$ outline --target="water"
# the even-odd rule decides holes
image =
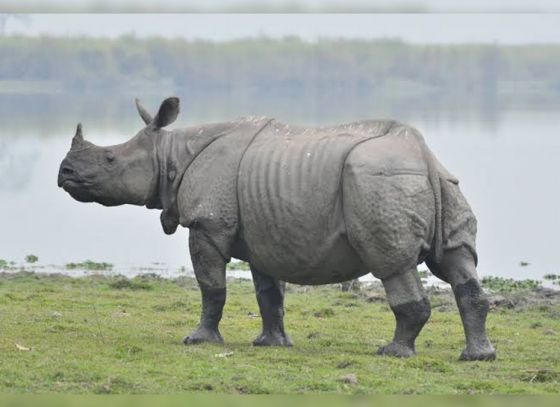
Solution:
[[[438,158],[460,179],[461,187],[479,220],[478,246],[480,274],[517,278],[539,278],[548,273],[560,273],[555,253],[560,229],[560,195],[557,164],[560,148],[558,104],[528,102],[523,105],[490,101],[447,102],[436,98],[421,100],[401,100],[368,95],[333,95],[313,90],[301,95],[255,94],[248,92],[228,94],[182,94],[182,111],[177,127],[215,121],[224,121],[243,115],[270,115],[287,122],[310,124],[333,124],[367,118],[392,117],[412,124],[421,130]],[[159,221],[159,212],[131,206],[108,208],[95,204],[84,204],[74,201],[55,184],[58,166],[67,151],[77,122],[82,120],[86,138],[100,145],[123,142],[142,127],[129,95],[61,95],[0,96],[0,258],[20,263],[27,254],[36,254],[46,270],[60,270],[53,266],[88,259],[113,263],[120,272],[151,269],[166,276],[176,275],[182,265],[191,271],[187,245],[188,232],[182,228],[173,236],[164,236]],[[155,112],[160,96],[148,96],[147,105]],[[522,267],[519,262],[529,262],[528,266]]]

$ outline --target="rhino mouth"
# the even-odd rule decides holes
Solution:
[[[87,189],[93,185],[91,183],[79,178],[72,176],[71,177],[64,173],[60,173],[58,179],[58,186],[60,187],[68,193],[75,199],[82,202],[89,202],[93,201],[93,198]]]
[[[61,187],[75,199],[81,202],[90,202],[94,201],[93,196],[84,188],[86,183],[73,180],[63,180]]]
[[[63,178],[58,181],[59,186],[66,190],[66,189],[70,189],[83,188],[91,186],[91,183],[88,182],[84,180],[75,178]]]
[[[91,186],[91,183],[85,180],[78,176],[73,171],[62,168],[59,173],[57,182],[58,186],[64,189],[67,187],[86,187]]]
[[[91,183],[82,180],[70,179],[63,179],[58,185],[64,189],[69,188],[77,188],[91,186]]]

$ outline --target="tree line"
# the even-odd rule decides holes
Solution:
[[[157,86],[164,84],[177,88],[206,89],[233,89],[238,88],[273,89],[280,93],[313,89],[348,90],[357,92],[388,88],[410,92],[443,91],[448,93],[487,94],[511,90],[527,92],[560,93],[560,45],[500,45],[496,44],[432,45],[415,45],[396,40],[347,40],[325,39],[314,42],[306,42],[294,37],[279,39],[260,38],[218,42],[195,40],[154,38],[140,39],[133,36],[125,36],[113,39],[2,36],[0,40],[0,81],[49,81],[58,83],[63,91],[80,89],[93,91],[108,88],[124,88],[141,84],[145,86]]]

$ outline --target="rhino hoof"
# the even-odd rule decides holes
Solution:
[[[389,356],[399,357],[406,358],[415,355],[414,349],[408,346],[398,343],[392,342],[387,345],[380,347],[377,352],[378,355]]]
[[[290,347],[292,346],[292,342],[288,335],[284,334],[277,332],[279,333],[261,333],[253,342],[253,346],[283,346]]]
[[[184,345],[191,345],[203,343],[223,343],[224,341],[221,335],[218,330],[202,329],[199,328],[189,336],[186,336],[183,340]]]
[[[459,358],[460,361],[492,361],[496,359],[496,353],[493,347],[491,345],[488,347],[483,349],[479,349],[473,350],[468,348],[464,350],[461,354]]]

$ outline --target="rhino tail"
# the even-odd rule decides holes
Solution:
[[[429,181],[433,190],[435,206],[435,225],[433,245],[433,260],[438,264],[442,258],[443,252],[443,219],[442,196],[442,189],[445,183],[442,183],[441,177],[438,168],[434,155],[426,144],[424,139],[420,133],[416,132],[419,143],[422,149],[425,161],[427,165]]]

